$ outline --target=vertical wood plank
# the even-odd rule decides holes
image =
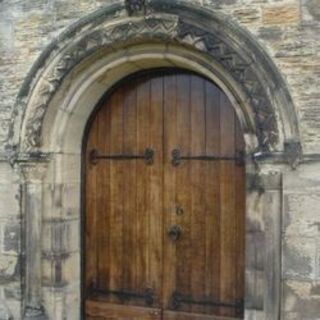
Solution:
[[[220,300],[227,302],[234,302],[236,281],[235,276],[235,245],[236,247],[235,238],[235,190],[234,186],[235,182],[234,171],[234,162],[222,160],[220,164],[221,179],[220,184],[221,195],[220,199],[221,209],[221,246],[220,251],[221,249],[220,296]],[[221,106],[221,115],[220,119],[221,123],[221,154],[225,156],[234,156],[235,152],[235,117],[234,112],[230,103],[226,96],[223,93],[220,100]],[[221,315],[226,316],[230,316],[234,315],[234,310],[226,308],[221,308]]]
[[[97,172],[96,197],[96,203],[98,219],[96,227],[97,246],[99,247],[98,254],[98,286],[101,288],[109,288],[109,263],[110,231],[110,217],[108,213],[110,208],[110,162],[100,162],[95,165]],[[110,146],[111,132],[111,120],[112,110],[110,102],[106,101],[97,116],[98,132],[98,151],[104,154],[110,154],[111,152]]]
[[[177,117],[177,100],[176,96],[177,80],[175,75],[164,76],[164,186],[165,186],[163,195],[164,207],[163,219],[164,229],[163,235],[164,251],[164,258],[162,263],[164,279],[163,284],[163,308],[167,309],[171,307],[171,297],[176,287],[176,265],[177,261],[176,256],[176,244],[168,238],[168,229],[176,223],[175,208],[175,204],[176,172],[171,163],[171,151],[177,147],[177,133],[176,129]]]
[[[192,258],[189,263],[192,265],[191,276],[191,293],[194,299],[203,299],[205,291],[205,239],[206,235],[205,220],[205,189],[203,183],[205,176],[205,168],[202,161],[191,161],[191,180],[190,182],[192,205],[191,227],[191,233],[192,245],[190,249]],[[200,155],[205,154],[205,149],[206,142],[205,138],[206,126],[204,85],[204,80],[196,76],[191,76],[191,128],[191,155]],[[194,304],[192,307],[192,312],[202,312],[205,307]]]
[[[109,263],[109,289],[114,290],[120,289],[122,286],[122,276],[123,254],[122,250],[123,246],[123,231],[122,227],[123,223],[123,194],[122,190],[123,184],[123,169],[124,163],[121,161],[110,161],[110,204],[109,211],[110,223],[108,231],[110,235],[109,260],[104,262]],[[111,129],[110,150],[111,154],[121,154],[123,150],[123,92],[122,88],[118,88],[113,94],[111,98],[112,107],[111,122]]]
[[[152,147],[155,153],[154,163],[150,168],[150,185],[145,187],[150,188],[149,219],[149,224],[148,228],[150,231],[148,239],[149,256],[148,285],[155,291],[157,298],[157,306],[159,306],[161,299],[161,291],[163,279],[162,274],[163,249],[162,247],[163,243],[162,239],[163,231],[163,148],[163,77],[154,77],[150,82],[150,132],[149,134],[152,139],[149,146]]]
[[[220,251],[221,235],[220,212],[220,165],[219,161],[206,162],[207,172],[205,181],[206,195],[206,221],[206,267],[205,271],[206,279],[206,286],[205,295],[219,301],[220,299]],[[206,82],[206,155],[220,155],[220,89],[208,82]],[[218,308],[207,307],[207,311],[212,312],[216,312],[220,309]]]
[[[150,232],[147,227],[149,222],[148,212],[149,214],[149,202],[150,192],[149,188],[150,176],[149,172],[150,168],[147,167],[143,161],[137,161],[137,219],[135,223],[137,226],[137,244],[137,282],[139,290],[145,290],[141,286],[146,286],[147,274],[149,266],[148,238]],[[150,82],[146,80],[141,80],[138,85],[137,90],[137,135],[138,153],[143,154],[146,147],[148,147],[150,143],[150,90]]]
[[[190,249],[192,245],[191,232],[191,216],[192,212],[191,201],[191,195],[190,180],[191,174],[189,162],[183,162],[179,167],[175,168],[176,176],[176,195],[174,212],[171,213],[176,216],[177,224],[182,228],[182,235],[180,240],[176,244],[177,255],[176,288],[177,291],[183,294],[189,293],[191,289],[191,273],[192,267],[190,262],[192,261],[192,254]],[[191,93],[191,79],[189,75],[178,75],[177,79],[177,146],[182,153],[183,154],[190,154],[191,150],[191,103],[190,99]],[[191,310],[191,306],[185,306],[184,310],[189,311]],[[175,210],[179,208],[183,210],[180,214]]]
[[[123,271],[123,289],[130,291],[134,291],[138,289],[138,283],[135,283],[136,275],[138,271],[135,264],[133,262],[136,256],[137,249],[135,227],[137,211],[136,201],[137,193],[136,183],[137,179],[136,173],[137,169],[137,160],[126,161],[126,163],[123,169],[124,171],[124,178],[125,180],[122,191],[125,196],[123,203],[124,207],[124,215],[123,234],[124,238],[123,249],[124,260]],[[124,132],[124,153],[131,154],[138,154],[137,143],[137,93],[136,86],[129,84],[125,86],[124,99],[124,110],[123,114],[124,120],[124,124],[123,128]],[[128,301],[129,304],[134,304],[136,301]]]

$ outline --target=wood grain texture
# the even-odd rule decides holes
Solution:
[[[223,317],[212,315],[202,314],[196,313],[178,312],[168,311],[164,311],[163,314],[163,318],[161,319],[168,320],[237,320],[240,318],[227,317]]]
[[[235,289],[236,285],[235,280],[235,265],[236,267],[235,253],[237,250],[237,243],[235,237],[235,180],[235,163],[228,161],[221,161],[220,166],[220,199],[221,235],[222,233],[220,248],[221,252],[220,263],[221,268],[220,277],[220,300],[227,302],[235,301]],[[220,101],[220,110],[221,146],[221,154],[231,156],[235,154],[235,114],[226,96],[221,94]],[[230,316],[234,315],[234,310],[225,308],[221,308],[221,315]]]
[[[123,306],[115,304],[105,303],[98,301],[87,300],[86,305],[87,315],[86,319],[91,320],[161,320],[161,315],[162,313],[160,309],[152,308],[147,308],[131,306],[127,306],[124,308]]]
[[[178,148],[183,156],[235,156],[236,152],[244,150],[244,143],[240,125],[231,103],[221,89],[205,79],[193,74],[178,71],[169,73],[157,73],[140,76],[116,88],[101,107],[93,121],[87,138],[86,159],[86,216],[85,265],[87,294],[90,307],[86,309],[88,319],[92,319],[92,304],[99,317],[105,316],[111,319],[127,319],[132,312],[130,319],[138,319],[133,310],[148,310],[145,299],[134,297],[123,299],[114,294],[101,297],[95,290],[111,290],[131,292],[141,294],[150,288],[154,293],[154,302],[149,310],[164,310],[161,319],[213,319],[241,317],[233,308],[197,304],[181,303],[176,311],[173,302],[173,294],[177,292],[190,300],[234,303],[244,295],[244,250],[245,176],[244,165],[240,165],[234,160],[182,160],[179,166],[172,165],[172,151]],[[153,165],[147,165],[144,160],[99,160],[95,166],[88,160],[91,149],[98,149],[101,154],[143,154],[146,148],[152,148],[155,152]],[[182,232],[176,241],[169,237],[168,230],[177,225]],[[141,313],[141,319],[155,319],[146,314]]]
[[[164,226],[163,239],[163,244],[164,256],[162,264],[163,268],[163,305],[165,309],[170,308],[170,298],[177,285],[175,276],[176,272],[177,259],[176,244],[168,239],[168,234],[169,228],[177,223],[177,218],[175,214],[176,206],[176,198],[175,194],[176,182],[176,171],[170,162],[172,150],[176,147],[177,143],[177,75],[170,75],[164,77],[164,128],[163,132],[164,158],[164,185],[165,185],[163,197],[164,204],[163,221]]]

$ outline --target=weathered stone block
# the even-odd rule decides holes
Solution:
[[[240,8],[233,11],[233,14],[237,20],[239,20],[241,23],[246,24],[259,23],[261,19],[261,11],[259,7],[252,8],[244,7],[245,8]]]
[[[19,184],[20,180],[20,178],[19,174],[15,168],[14,170],[8,162],[0,162],[0,184],[7,184],[5,185],[12,184]]]
[[[303,20],[308,22],[313,21],[319,22],[320,20],[320,2],[317,0],[302,0],[303,16]]]
[[[61,210],[57,211],[59,212],[54,211],[54,199],[55,185],[50,183],[46,184],[43,184],[43,211],[44,215],[43,216],[43,220],[45,220],[48,218],[52,219],[50,218],[60,217],[61,215]]]
[[[80,274],[80,256],[79,252],[75,252],[75,253],[63,255],[57,255],[49,257],[44,257],[42,260],[42,276],[43,282],[45,286],[59,288],[63,288],[70,284],[78,283],[80,280],[79,276]]]
[[[77,184],[67,184],[63,185],[63,189],[62,198],[63,207],[67,209],[72,209],[76,208],[79,209],[80,207],[80,201],[81,191],[81,187],[80,183],[75,183]]]
[[[10,218],[15,217],[13,218],[19,217],[20,213],[20,185],[16,184],[0,184],[0,218]]]
[[[72,220],[54,219],[52,220],[46,220],[43,225],[43,244],[44,242],[43,249],[44,255],[49,256],[53,254],[60,253],[70,254],[72,252],[78,251],[80,246],[80,224],[78,219]]]
[[[280,190],[282,181],[282,173],[281,173],[278,171],[269,171],[269,170],[260,175],[262,180],[262,183],[263,187],[266,191],[271,190],[275,191]]]
[[[79,252],[75,252],[66,259],[64,260],[63,265],[63,272],[65,281],[69,284],[73,284],[81,282],[80,281],[80,265],[81,267],[80,258],[80,254]]]
[[[249,199],[247,199],[247,210],[246,227],[246,232],[252,232],[263,231],[265,227],[263,217],[259,214],[259,210],[263,205],[262,197],[259,195],[251,195]]]
[[[286,194],[308,194],[312,196],[312,194],[320,194],[320,163],[315,162],[311,163],[302,164],[295,170],[285,172],[283,180],[283,187]]]
[[[253,270],[258,270],[262,271],[263,270],[265,255],[265,236],[264,232],[249,232],[251,233],[246,233],[246,244],[247,242],[246,249],[246,269]]]
[[[292,319],[315,320],[319,319],[319,311],[320,299],[319,288],[320,284],[319,282],[297,281],[290,280],[283,283],[283,296],[284,300],[283,311],[288,315],[286,319]]]
[[[269,44],[273,45],[273,44],[278,42],[281,40],[282,40],[284,30],[279,26],[264,26],[260,28],[259,28],[257,36],[262,40],[265,41]]]
[[[299,75],[302,77],[309,74],[316,73],[320,72],[320,57],[315,56],[311,59],[307,56],[290,56],[288,57],[280,57],[278,63],[279,67],[284,70],[286,70],[286,74],[293,77]],[[309,97],[308,91],[304,90],[299,90],[299,86],[297,91],[295,89],[293,94],[298,100],[305,97],[308,100],[312,101],[312,93]],[[316,86],[317,83],[308,82],[309,85]]]
[[[11,310],[9,309],[8,302],[4,300],[6,299],[0,298],[0,319],[3,320],[14,320]],[[15,319],[19,319],[18,317]]]
[[[80,197],[81,193],[80,189],[81,185],[80,183],[64,184],[59,183],[55,184],[45,184],[43,193],[44,199],[43,203],[44,207],[44,220],[51,219],[58,219],[62,217],[66,219],[73,219],[79,216],[80,210]]]
[[[73,285],[69,285],[63,288],[54,288],[56,289],[45,287],[43,289],[43,295],[45,306],[45,308],[52,317],[52,319],[59,320],[65,319],[72,320],[77,320],[81,319],[80,310],[81,312],[80,295],[80,283],[76,281]],[[56,301],[53,305],[52,301]],[[71,309],[70,306],[74,306]]]
[[[53,259],[46,258],[42,258],[42,279],[43,285],[47,287],[51,287],[55,284],[56,280],[55,271],[56,273],[55,266],[55,260]]]
[[[286,236],[292,236],[301,237],[305,236],[310,237],[318,237],[320,234],[320,217],[319,213],[320,201],[320,193],[312,193],[311,190],[309,194],[303,193],[292,193],[284,195],[284,202],[283,225],[283,231]]]
[[[255,310],[246,310],[246,320],[265,320],[265,315],[263,311]]]
[[[3,252],[13,254],[19,254],[20,250],[20,244],[21,228],[20,221],[9,221],[4,225],[3,236],[3,249],[2,247]]]
[[[8,134],[9,136],[9,131],[10,121],[6,119],[0,119],[0,142],[6,142],[7,140]]]
[[[12,318],[9,319],[11,320],[20,320],[21,318],[21,301],[19,301],[15,299],[8,299],[7,302],[8,307],[11,313]]]
[[[48,183],[59,184],[66,182],[70,184],[80,183],[81,174],[81,157],[77,154],[56,154],[53,159],[50,163],[48,169],[48,174],[46,180]]]
[[[66,318],[69,319],[79,319],[81,318],[80,314],[80,302],[81,304],[79,292],[80,287],[80,283],[75,282],[73,286],[69,286],[66,295],[66,306],[70,305],[74,305],[79,306],[78,308],[70,309],[72,308],[66,308]]]
[[[21,299],[21,283],[19,282],[12,282],[8,284],[4,287],[4,295],[7,300],[13,300],[20,301]]]
[[[2,254],[1,256],[0,254],[0,281],[3,280],[12,280],[16,275],[17,270],[19,261],[18,262],[18,257],[15,256]]]
[[[261,271],[255,271],[251,270],[253,271],[246,271],[246,275],[245,279],[246,281],[245,285],[246,291],[246,308],[251,309],[259,310],[263,310],[265,286],[264,288],[264,273]]]
[[[277,25],[286,24],[296,24],[300,23],[300,10],[298,2],[297,4],[279,5],[267,6],[263,7],[262,11],[262,15],[263,23],[266,25],[274,25],[279,24]]]
[[[296,57],[302,62],[303,57],[309,59],[311,55],[315,55],[315,46],[310,41],[310,35],[306,35],[306,30],[300,28],[296,25],[269,25],[272,26],[276,26],[281,27],[282,31],[281,41],[275,42],[270,44],[271,47],[277,62],[277,59],[281,58],[285,58]],[[281,68],[280,64],[280,69],[286,77],[293,72],[290,68]],[[293,96],[295,93],[295,89],[292,92]]]
[[[286,279],[304,279],[311,280],[317,278],[317,241],[311,238],[293,237],[285,237],[283,245],[283,277]]]

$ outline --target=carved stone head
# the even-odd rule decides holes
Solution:
[[[126,0],[125,5],[126,3],[126,8],[128,12],[129,15],[132,16],[130,15],[140,14],[145,12],[145,4],[146,0]]]

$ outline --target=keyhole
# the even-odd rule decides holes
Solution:
[[[183,208],[182,207],[178,205],[176,208],[176,214],[179,216],[183,214],[184,212]]]

